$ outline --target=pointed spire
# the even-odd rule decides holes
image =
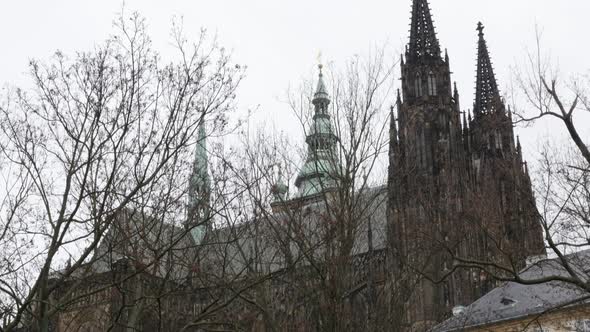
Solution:
[[[402,104],[401,94],[400,93],[400,89],[397,89],[397,93],[396,104],[398,107]]]
[[[406,52],[406,57],[408,62],[414,62],[420,60],[442,60],[440,57],[441,51],[438,39],[437,39],[432,18],[427,0],[413,0],[412,13],[410,32],[410,40],[409,47]]]
[[[457,101],[458,97],[459,93],[458,94],[457,84],[455,80],[454,85],[454,97]]]
[[[323,66],[324,65],[320,64],[318,65],[319,71],[319,77],[317,86],[316,91],[314,95],[313,104],[315,105],[323,103],[329,103],[329,95],[328,95],[326,86],[323,79]]]
[[[208,156],[206,144],[206,134],[204,117],[198,127],[198,140],[193,163],[193,166],[189,181],[189,194],[187,227],[192,227],[196,224],[202,224],[208,217],[211,191],[210,184],[210,180],[208,172]],[[200,242],[204,233],[204,225],[192,228],[191,233],[195,241]]]
[[[189,187],[189,193],[191,204],[194,204],[202,199],[204,194],[210,190],[209,186],[210,182],[208,171],[208,158],[206,142],[206,133],[204,120],[200,120],[203,121],[199,124],[198,131],[198,141],[195,153],[192,172]]]
[[[474,114],[477,116],[481,114],[493,113],[501,109],[503,106],[493,69],[483,31],[484,29],[483,23],[479,22],[477,28],[479,38],[478,43],[477,75],[476,82],[476,92],[474,108]]]
[[[277,181],[275,185],[274,185],[272,189],[272,193],[274,197],[274,202],[281,202],[287,199],[288,193],[288,185],[285,183],[283,175],[282,167],[279,165],[278,172]]]
[[[323,78],[322,66],[320,63],[319,70],[318,85],[312,101],[315,107],[313,118],[306,140],[308,147],[307,158],[295,181],[295,185],[298,189],[298,197],[304,197],[314,195],[322,192],[327,189],[334,188],[336,176],[339,174],[340,166],[336,151],[336,145],[338,138],[334,133],[328,109],[330,102],[329,96]]]

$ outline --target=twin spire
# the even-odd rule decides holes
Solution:
[[[410,33],[410,41],[406,51],[406,60],[408,63],[425,62],[442,60],[440,44],[437,38],[428,0],[413,0]],[[474,107],[474,113],[476,117],[481,114],[493,113],[497,111],[503,111],[503,106],[494,73],[483,31],[484,29],[483,23],[479,22],[477,28],[479,38],[478,43],[477,73],[475,102]]]
[[[437,39],[432,18],[427,0],[413,0],[412,15],[410,31],[410,41],[406,53],[406,58],[408,62],[412,62],[420,60],[441,60],[441,51],[438,39]]]
[[[474,109],[474,113],[476,117],[480,115],[494,113],[497,111],[503,111],[503,106],[493,69],[489,53],[483,32],[484,28],[483,24],[479,21],[477,28],[479,38],[478,43],[477,73],[476,84],[476,91]]]

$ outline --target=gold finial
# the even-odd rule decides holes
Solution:
[[[319,51],[317,57],[319,71],[321,76],[322,74],[323,65],[321,60],[322,56],[322,52],[320,51]]]

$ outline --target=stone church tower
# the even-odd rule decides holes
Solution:
[[[480,270],[453,271],[454,258],[459,257],[474,259],[490,258],[516,261],[523,266],[526,257],[544,253],[542,231],[538,222],[529,177],[524,168],[519,144],[515,144],[511,118],[500,96],[483,33],[483,26],[479,24],[477,79],[474,118],[461,122],[461,112],[457,87],[452,83],[449,57],[446,51],[442,54],[427,0],[413,0],[410,39],[401,62],[401,74],[402,88],[397,100],[397,119],[392,108],[390,134],[388,220],[388,239],[392,257],[392,278],[403,291],[405,321],[419,329],[439,321],[449,314],[454,306],[471,303],[494,286]],[[498,257],[503,253],[510,253],[505,257]]]
[[[478,38],[478,57],[475,101],[473,110],[474,118],[469,117],[464,128],[464,144],[469,163],[469,170],[472,185],[479,194],[480,202],[471,202],[479,214],[484,213],[490,220],[501,220],[497,230],[502,236],[501,242],[517,261],[524,261],[529,256],[545,254],[541,226],[536,216],[536,209],[526,162],[523,162],[522,150],[519,140],[515,138],[511,111],[507,109],[500,95],[483,31],[484,27],[481,22],[477,24]],[[487,248],[488,253],[495,248]],[[490,201],[490,197],[496,198]]]

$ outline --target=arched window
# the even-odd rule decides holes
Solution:
[[[430,96],[434,96],[437,94],[436,79],[434,73],[430,72],[428,75],[428,93]]]
[[[417,73],[415,79],[415,87],[416,97],[419,97],[423,95],[422,86],[422,78],[420,74],[421,73]]]

